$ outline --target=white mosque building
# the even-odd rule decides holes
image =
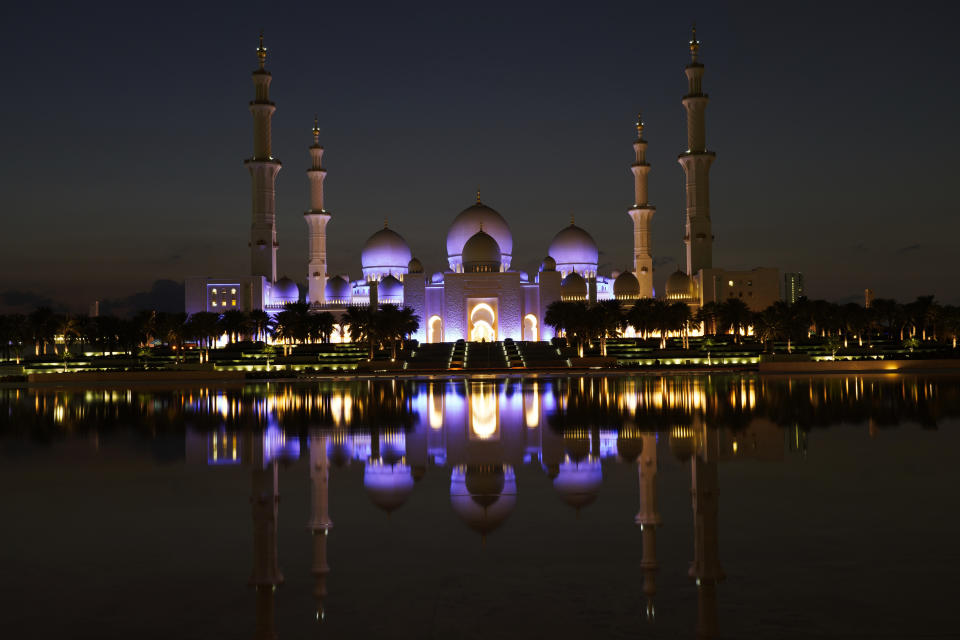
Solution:
[[[261,38],[257,53],[260,66],[252,73],[256,97],[250,104],[254,125],[254,154],[246,163],[252,180],[251,274],[237,277],[192,277],[186,279],[186,312],[264,309],[275,314],[288,303],[306,300],[312,310],[341,313],[350,305],[396,304],[411,308],[421,320],[419,332],[413,337],[422,342],[521,340],[550,340],[554,332],[542,322],[548,305],[558,300],[595,301],[615,299],[627,305],[640,298],[654,297],[650,226],[656,209],[648,200],[646,148],[642,122],[638,117],[633,170],[635,201],[628,214],[633,223],[633,268],[607,275],[598,273],[599,249],[591,235],[573,221],[554,236],[538,271],[530,274],[512,268],[514,239],[506,218],[479,199],[454,217],[446,236],[447,267],[429,276],[403,237],[386,225],[368,238],[361,251],[362,277],[354,278],[329,268],[326,252],[327,225],[334,216],[324,208],[324,170],[317,123],[313,127],[312,163],[307,172],[310,183],[310,209],[303,214],[308,228],[308,270],[305,297],[292,279],[277,277],[277,239],[274,184],[282,163],[271,154],[271,119],[276,107],[268,95],[272,77],[265,67],[267,51]],[[691,62],[686,68],[689,91],[682,101],[687,111],[687,150],[678,157],[686,175],[686,271],[679,270],[667,279],[665,297],[697,306],[738,296],[752,308],[761,310],[779,298],[779,273],[775,268],[736,272],[713,268],[708,173],[715,154],[705,148],[705,109],[708,98],[701,90],[704,66],[698,61],[699,43],[694,30],[690,44]]]

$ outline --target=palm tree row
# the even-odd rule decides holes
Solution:
[[[421,319],[408,307],[400,307],[390,304],[384,304],[378,310],[367,307],[351,306],[347,308],[342,322],[348,328],[352,342],[366,342],[369,350],[369,358],[373,360],[376,348],[389,344],[392,360],[397,358],[397,341],[404,341],[419,329]]]

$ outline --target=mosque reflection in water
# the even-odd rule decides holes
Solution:
[[[724,576],[718,542],[718,465],[734,459],[783,461],[785,455],[805,455],[808,429],[841,423],[866,423],[870,433],[911,419],[934,429],[940,418],[960,415],[960,385],[939,383],[919,377],[763,378],[752,376],[678,376],[672,377],[414,381],[366,381],[346,383],[245,385],[232,388],[151,392],[8,392],[1,397],[11,426],[25,416],[77,431],[132,417],[150,429],[185,428],[187,462],[209,466],[242,465],[250,468],[253,552],[251,583],[256,589],[256,638],[273,638],[277,586],[283,582],[278,556],[279,464],[309,456],[311,499],[308,526],[312,540],[312,575],[317,619],[324,620],[330,570],[327,545],[334,528],[329,501],[331,468],[361,465],[363,489],[373,504],[388,513],[403,507],[425,474],[448,474],[450,509],[485,542],[518,508],[517,469],[526,464],[539,469],[551,480],[555,495],[577,512],[596,500],[603,482],[602,460],[611,459],[637,467],[639,509],[636,513],[646,618],[654,624],[658,574],[657,535],[662,523],[657,490],[658,456],[671,455],[689,464],[693,535],[689,573],[697,598],[697,637],[717,636],[717,589]]]
[[[724,577],[718,550],[718,464],[733,457],[782,460],[785,448],[784,430],[764,417],[752,418],[735,430],[709,427],[703,411],[709,408],[701,378],[671,381],[662,381],[629,394],[617,388],[611,397],[608,379],[534,382],[461,381],[428,383],[408,395],[404,386],[357,393],[348,388],[332,389],[324,396],[279,395],[259,410],[268,422],[263,432],[231,430],[225,426],[207,433],[191,431],[187,434],[187,460],[212,465],[245,463],[251,465],[254,555],[251,583],[257,588],[257,637],[272,637],[275,587],[283,581],[277,555],[278,462],[300,456],[300,437],[287,438],[277,421],[286,413],[319,413],[329,419],[329,427],[306,427],[312,497],[308,528],[312,531],[314,591],[318,619],[323,620],[329,570],[327,543],[333,528],[328,497],[331,466],[363,465],[363,487],[371,502],[387,513],[402,508],[425,473],[449,473],[450,507],[463,523],[485,539],[517,509],[518,488],[515,470],[519,465],[537,465],[549,477],[559,498],[577,512],[595,500],[603,482],[601,460],[611,457],[638,467],[639,509],[634,518],[640,532],[646,617],[655,620],[657,528],[663,523],[657,504],[658,448],[690,462],[692,507],[694,519],[693,559],[688,570],[698,594],[697,628],[699,637],[713,637],[717,631],[717,586]],[[408,426],[350,428],[364,421],[363,404],[376,403],[382,413],[391,401],[397,420]],[[755,380],[742,380],[729,392],[730,409],[748,414],[756,405]],[[194,407],[229,418],[244,405],[213,393],[197,398]],[[680,422],[661,431],[631,420],[647,406],[654,413],[666,412]],[[597,424],[575,427],[568,424],[587,412],[605,421],[614,419],[597,398],[612,399],[614,411],[621,411],[617,427]],[[789,441],[803,444],[798,430]],[[309,406],[318,397],[322,404]]]

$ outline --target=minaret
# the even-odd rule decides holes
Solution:
[[[715,638],[718,632],[717,615],[717,585],[725,576],[719,562],[718,519],[718,471],[716,458],[708,460],[705,452],[703,458],[698,454],[693,456],[691,462],[691,491],[694,516],[694,558],[689,569],[689,576],[696,581],[698,600],[697,638]]]
[[[324,207],[324,183],[326,172],[322,165],[323,148],[319,143],[319,129],[316,116],[313,129],[313,144],[310,148],[312,163],[311,168],[306,171],[310,182],[310,210],[303,214],[309,229],[308,274],[308,303],[313,304],[323,304],[325,300],[325,287],[327,276],[326,237],[326,227],[331,217]]]
[[[689,46],[692,61],[685,68],[688,84],[688,93],[681,99],[687,113],[687,150],[678,157],[685,173],[686,207],[686,220],[684,241],[686,246],[687,274],[693,278],[700,269],[712,267],[712,236],[709,203],[709,169],[716,155],[706,149],[705,136],[705,110],[709,97],[702,92],[702,79],[704,67],[698,60],[700,44],[696,37],[696,30],[694,26]]]
[[[275,180],[282,163],[271,155],[271,119],[276,108],[269,98],[271,75],[265,68],[267,50],[261,33],[257,53],[260,67],[252,73],[255,90],[255,99],[248,105],[253,116],[254,148],[253,156],[245,162],[251,175],[252,187],[252,217],[250,246],[251,254],[251,275],[265,277],[271,283],[276,281],[278,243],[276,233],[275,208]]]
[[[638,466],[640,490],[640,510],[634,520],[640,526],[642,535],[642,552],[641,569],[644,575],[643,590],[647,599],[646,615],[649,620],[653,620],[655,616],[654,599],[656,592],[656,575],[659,569],[656,553],[656,527],[662,524],[662,520],[657,505],[656,485],[657,463],[657,443],[656,434],[647,432],[641,436],[643,444]]]
[[[326,580],[330,570],[327,560],[327,539],[333,524],[329,516],[328,502],[329,488],[329,463],[327,453],[327,435],[318,430],[311,434],[310,443],[311,514],[309,528],[312,534],[313,550],[313,560],[311,572],[315,579],[314,592],[316,603],[316,616],[318,621],[322,621],[325,616],[324,604],[327,593]]]
[[[274,622],[274,595],[278,585],[282,583],[283,579],[278,562],[278,473],[276,461],[265,462],[265,446],[262,437],[252,437],[251,503],[253,526],[253,564],[250,583],[256,589],[256,626],[255,639],[271,640],[276,637]]]
[[[647,142],[643,137],[644,124],[639,113],[636,125],[638,138],[634,141],[635,160],[631,167],[634,178],[635,201],[634,206],[628,213],[634,223],[633,254],[633,271],[639,282],[641,299],[653,297],[653,262],[650,250],[650,224],[656,208],[648,202],[648,176],[650,166],[646,159]]]

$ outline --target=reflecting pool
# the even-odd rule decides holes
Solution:
[[[673,638],[946,637],[958,632],[952,609],[960,557],[957,490],[960,485],[960,377],[939,375],[763,376],[747,374],[292,382],[177,388],[0,388],[0,478],[5,506],[0,538],[2,624],[11,637],[338,638]]]

